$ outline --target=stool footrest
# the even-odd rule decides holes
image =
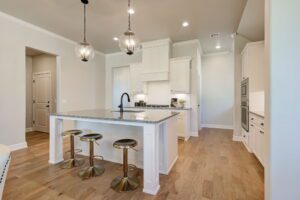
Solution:
[[[102,160],[104,160],[104,157],[103,156],[95,155],[94,154],[94,158]]]

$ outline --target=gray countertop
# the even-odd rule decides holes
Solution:
[[[190,110],[193,108],[184,108],[168,107],[132,107],[129,106],[125,108],[132,109],[146,109],[150,110],[148,109],[157,110]]]
[[[112,112],[112,110],[97,109],[93,110],[89,110],[75,111],[56,113],[52,113],[51,116],[66,117],[75,118],[92,119],[107,120],[111,120],[123,122],[128,122],[149,123],[159,123],[177,115],[178,114],[180,113],[177,112],[165,110],[146,110],[142,112],[134,113],[136,112],[125,112],[125,111],[130,109],[124,109],[124,113],[116,112]]]

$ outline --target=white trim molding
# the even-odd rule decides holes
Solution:
[[[211,124],[202,124],[202,128],[208,128],[223,129],[228,129],[233,130],[233,126],[231,125],[225,125]]]
[[[200,43],[201,42],[197,39],[192,39],[194,40],[190,40],[178,42],[173,43],[173,47],[176,46],[184,45],[191,44],[199,44],[197,45],[201,46]]]
[[[13,144],[15,145],[10,145],[9,147],[11,151],[14,151],[26,148],[28,147],[27,142],[22,142],[24,143]]]
[[[233,139],[232,140],[236,142],[243,142],[243,137],[238,135],[233,135]]]

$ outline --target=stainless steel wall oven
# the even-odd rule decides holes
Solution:
[[[249,80],[248,78],[244,80],[243,80],[241,84],[241,121],[243,129],[247,131],[248,133],[249,129]]]

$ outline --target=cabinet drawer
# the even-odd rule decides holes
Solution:
[[[252,123],[258,126],[259,128],[264,129],[264,118],[257,116],[253,114],[251,114],[250,117],[250,123]]]

